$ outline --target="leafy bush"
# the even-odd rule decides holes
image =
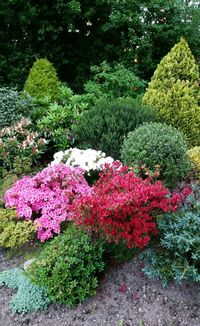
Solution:
[[[17,121],[19,117],[18,116],[19,112],[18,103],[19,95],[18,97],[18,92],[14,90],[6,88],[0,88],[0,129],[6,126],[10,126],[13,123]]]
[[[70,218],[70,208],[74,199],[90,192],[90,188],[83,175],[83,170],[63,165],[64,164],[58,164],[56,165],[49,166],[42,171],[38,173],[33,177],[27,176],[16,182],[13,187],[6,192],[5,197],[5,203],[6,207],[16,208],[17,215],[19,218],[23,218],[27,220],[34,219],[37,230],[38,237],[42,242],[50,238],[55,234],[60,233],[61,227],[61,223]]]
[[[8,248],[12,248],[20,246],[28,242],[33,237],[36,230],[35,226],[34,226],[32,221],[21,221],[17,218],[15,210],[9,209],[0,208],[0,246],[6,247]]]
[[[144,92],[145,86],[145,82],[138,77],[130,70],[126,68],[121,64],[117,64],[112,67],[105,61],[98,66],[91,66],[91,72],[93,76],[84,86],[85,93],[83,94],[83,98],[93,106],[98,100],[103,99],[110,99],[122,97],[129,97],[134,98]]]
[[[198,282],[200,281],[200,237],[199,233],[200,223],[200,189],[198,186],[198,194],[191,194],[185,203],[178,211],[171,214],[166,214],[158,220],[158,226],[160,237],[160,247],[147,250],[142,256],[143,260],[148,261],[149,265],[145,267],[144,272],[150,277],[162,279],[165,285],[174,280],[178,282],[184,279],[191,279]]]
[[[5,193],[18,179],[17,175],[13,174],[9,174],[4,177],[5,178],[0,179],[0,207],[4,205],[4,195]]]
[[[64,149],[69,147],[70,143],[70,129],[73,119],[74,115],[72,111],[67,107],[54,103],[55,104],[50,104],[49,108],[43,116],[37,123],[37,126],[40,132],[43,132],[45,137],[46,138],[54,143],[56,148],[59,150]]]
[[[42,97],[47,96],[51,99],[55,100],[59,95],[59,89],[60,83],[58,79],[56,71],[52,64],[46,59],[37,59],[34,63],[32,68],[31,69],[27,79],[24,86],[24,93],[28,93],[30,96],[38,98],[44,98]]]
[[[5,170],[8,172],[12,170],[17,162],[18,168],[20,164],[22,169],[25,173],[30,171],[30,166],[37,162],[43,152],[45,148],[46,141],[44,138],[40,138],[38,132],[31,131],[31,121],[23,117],[20,121],[10,127],[3,128],[0,132],[0,163],[1,173]],[[28,170],[25,169],[28,168]]]
[[[112,163],[113,159],[110,157],[106,157],[105,153],[91,149],[83,150],[81,150],[77,148],[70,148],[70,149],[63,152],[61,151],[54,154],[54,161],[51,162],[51,164],[57,164],[61,163],[75,167],[79,167],[83,169],[85,171],[89,173],[90,173],[95,170],[101,170],[101,166],[107,163]]]
[[[63,234],[56,238],[49,244],[45,248],[36,261],[30,266],[29,273],[30,277],[35,283],[45,287],[52,301],[60,302],[72,306],[81,302],[90,296],[94,295],[98,284],[97,276],[99,272],[102,272],[104,268],[103,255],[103,246],[96,240],[86,234],[81,228],[77,228],[73,226],[69,226]]]
[[[186,140],[183,134],[174,128],[165,124],[157,123],[149,123],[141,126],[134,131],[129,133],[123,144],[121,152],[122,161],[129,166],[139,166],[146,165],[150,170],[154,170],[156,165],[160,165],[160,177],[167,186],[171,187],[175,186],[177,182],[186,176],[190,168],[190,164],[186,153],[188,148]]]
[[[87,146],[104,152],[117,160],[120,155],[120,149],[123,142],[124,136],[126,136],[128,132],[133,130],[144,122],[156,121],[158,120],[157,116],[152,109],[141,105],[137,100],[124,99],[108,102],[101,102],[96,107],[92,108],[86,112],[80,117],[79,122],[73,129],[74,136],[78,147]]]
[[[196,169],[197,173],[198,179],[200,179],[200,147],[196,147],[198,146],[194,147],[188,150],[187,154],[188,154],[189,159],[191,162],[194,168]]]
[[[75,201],[72,208],[73,214],[73,219],[79,224],[84,226],[88,231],[97,232],[97,236],[102,236],[111,242],[116,242],[123,241],[130,248],[142,248],[146,246],[150,239],[150,235],[155,235],[157,231],[155,220],[155,215],[159,212],[163,212],[172,211],[176,209],[181,200],[181,196],[177,194],[170,196],[170,192],[163,186],[161,181],[152,184],[150,179],[143,180],[132,171],[128,171],[127,166],[122,166],[120,162],[114,162],[112,166],[107,165],[100,175],[100,178],[93,187],[91,194],[83,196]]]
[[[49,304],[50,304],[50,300],[47,295],[46,291],[42,288],[34,284],[24,275],[22,270],[18,268],[14,268],[16,269],[7,270],[0,273],[0,286],[5,286],[14,289],[18,289],[17,293],[13,297],[11,301],[11,309],[13,313],[27,313],[35,311],[42,310],[46,309]]]
[[[187,135],[190,142],[193,146],[200,145],[200,116],[198,103],[200,99],[199,80],[199,74],[198,67],[187,43],[182,37],[180,42],[174,46],[170,52],[162,59],[155,72],[148,87],[143,99],[143,102],[148,105],[152,105],[159,113],[165,123],[171,124]]]

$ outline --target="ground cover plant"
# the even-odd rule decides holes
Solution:
[[[142,257],[147,264],[144,270],[145,274],[154,278],[160,278],[165,285],[174,280],[179,283],[184,279],[191,279],[196,282],[200,282],[199,260],[200,260],[199,250],[200,246],[199,228],[200,222],[200,200],[199,193],[200,195],[199,185],[195,185],[190,195],[182,205],[179,210],[171,214],[165,214],[162,218],[158,219],[159,239],[159,246],[151,248],[143,253]]]

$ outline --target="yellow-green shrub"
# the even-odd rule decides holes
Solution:
[[[187,151],[188,156],[192,164],[197,172],[198,178],[200,178],[200,146],[196,146]]]
[[[24,92],[26,92],[31,96],[39,99],[44,97],[47,96],[51,99],[55,100],[59,95],[60,93],[60,88],[59,90],[60,83],[55,69],[52,63],[51,63],[46,59],[37,59],[34,63],[31,69],[25,84],[24,87]]]
[[[172,125],[177,128],[185,134],[192,145],[200,145],[200,109],[199,102],[200,98],[199,79],[199,74],[198,67],[195,62],[195,60],[185,39],[181,38],[180,42],[174,46],[171,50],[161,61],[153,75],[143,99],[143,103],[152,106],[157,109],[164,122]]]
[[[32,238],[33,238],[35,231],[36,231],[32,221],[26,221],[17,219],[15,210],[11,209],[0,208],[0,246],[11,248],[20,246],[26,243]]]

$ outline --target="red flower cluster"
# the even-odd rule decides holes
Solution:
[[[168,189],[164,187],[161,181],[157,181],[152,185],[151,178],[143,179],[135,175],[133,171],[128,170],[128,167],[122,166],[119,162],[115,162],[111,165],[105,165],[98,181],[94,187],[91,194],[82,197],[74,202],[73,210],[75,223],[82,225],[88,230],[107,237],[108,241],[117,242],[122,239],[130,248],[135,247],[142,248],[147,245],[150,239],[150,235],[154,235],[158,232],[156,226],[155,219],[155,215],[162,212],[167,212],[174,211],[182,200],[182,196],[176,193],[171,195]]]

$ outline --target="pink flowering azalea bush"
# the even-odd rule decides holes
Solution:
[[[74,200],[84,195],[90,194],[91,189],[84,177],[84,171],[79,168],[75,168],[61,164],[56,164],[58,165],[49,166],[33,177],[27,176],[17,181],[11,189],[6,192],[5,197],[5,203],[6,207],[14,207],[16,210],[18,218],[23,218],[27,220],[33,219],[37,229],[38,238],[43,242],[51,237],[55,234],[59,234],[61,230],[61,223],[69,219],[70,219],[70,208]]]

